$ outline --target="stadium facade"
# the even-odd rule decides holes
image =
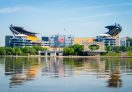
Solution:
[[[122,31],[122,27],[118,24],[115,23],[114,25],[106,26],[105,29],[106,27],[109,31],[100,35],[97,36],[96,39],[97,42],[104,42],[105,46],[120,46],[120,32]]]
[[[10,27],[9,28],[13,35],[13,36],[8,35],[8,36],[5,37],[5,46],[12,47],[17,46],[21,47],[28,46],[41,46],[49,48],[61,48],[69,46],[72,46],[74,44],[79,44],[84,45],[90,43],[94,43],[95,45],[95,42],[103,42],[105,46],[120,46],[120,32],[122,31],[122,27],[118,24],[115,23],[114,25],[106,26],[105,28],[109,29],[107,30],[109,31],[100,35],[96,36],[96,38],[74,38],[73,36],[69,35],[70,36],[62,35],[58,35],[46,36],[42,36],[42,39],[39,39],[37,35],[39,33],[31,32],[26,30],[22,27],[10,25]]]
[[[89,43],[94,42],[95,39],[93,38],[81,38],[83,37],[79,38],[75,37],[77,38],[74,38],[74,44],[79,44],[83,45]]]
[[[32,46],[41,46],[49,48],[61,48],[69,46],[72,46],[74,41],[73,38],[74,40],[73,36],[69,35],[69,36],[64,35],[60,35],[46,36],[42,36],[42,39],[39,39],[37,36],[38,33],[31,32],[26,30],[22,27],[10,25],[10,27],[9,28],[13,35],[9,35],[5,36],[5,46],[8,47],[17,47]]]
[[[42,36],[43,45],[42,43],[43,46],[56,47],[61,47],[59,48],[64,47],[72,46],[74,41],[74,40],[73,36],[69,35],[70,36],[62,35],[55,35],[51,36]]]
[[[13,34],[13,36],[8,35],[8,36],[5,37],[5,46],[12,47],[16,47],[31,46],[37,46],[35,45],[39,46],[37,45],[41,46],[41,41],[36,35],[38,34],[36,33],[25,30],[23,27],[21,27],[10,25],[10,27],[9,27],[11,31]]]

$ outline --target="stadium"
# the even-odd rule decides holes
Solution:
[[[14,36],[6,36],[5,43],[6,41],[5,45],[10,47],[19,46],[37,46],[35,45],[40,46],[42,44],[41,40],[36,36],[38,33],[31,32],[26,30],[22,27],[10,25],[9,29],[10,29],[13,35]]]
[[[120,46],[120,33],[122,30],[122,28],[119,24],[115,23],[114,25],[106,26],[105,28],[109,29],[108,30],[108,32],[101,34],[96,37],[96,41],[100,42],[104,42],[105,46]]]

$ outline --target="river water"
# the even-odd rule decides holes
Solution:
[[[30,58],[8,58],[2,58],[1,56],[0,61],[0,92],[131,92],[132,88],[132,58],[80,58],[53,58],[55,57],[49,58],[42,58],[38,57]]]

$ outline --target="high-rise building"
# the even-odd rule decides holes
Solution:
[[[10,47],[11,45],[11,39],[14,37],[10,35],[6,35],[8,36],[5,36],[5,45],[6,47]]]
[[[124,37],[120,39],[120,46],[127,46],[127,37]]]
[[[120,39],[120,42],[121,46],[132,46],[132,38],[130,37],[124,37]]]
[[[49,37],[47,36],[42,36],[42,46],[49,46]]]

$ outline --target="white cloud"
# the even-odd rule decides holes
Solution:
[[[69,19],[71,20],[77,20],[88,19],[102,17],[106,17],[113,16],[124,15],[128,15],[132,14],[132,11],[128,11],[124,12],[114,12],[108,13],[96,14],[87,16],[77,17],[73,17]]]
[[[11,13],[25,11],[29,11],[27,10],[32,11],[30,10],[36,11],[40,10],[40,9],[32,7],[28,7],[25,6],[21,7],[14,7],[2,8],[0,9],[0,13]]]
[[[79,10],[88,9],[93,9],[104,8],[113,7],[126,6],[131,6],[132,4],[132,2],[128,2],[124,3],[120,3],[114,4],[109,4],[103,5],[105,4],[101,5],[91,6],[81,7],[77,8],[73,8],[75,11],[75,9]]]
[[[20,11],[20,8],[16,7],[17,8],[4,8],[0,9],[0,13],[11,13],[15,12]]]

